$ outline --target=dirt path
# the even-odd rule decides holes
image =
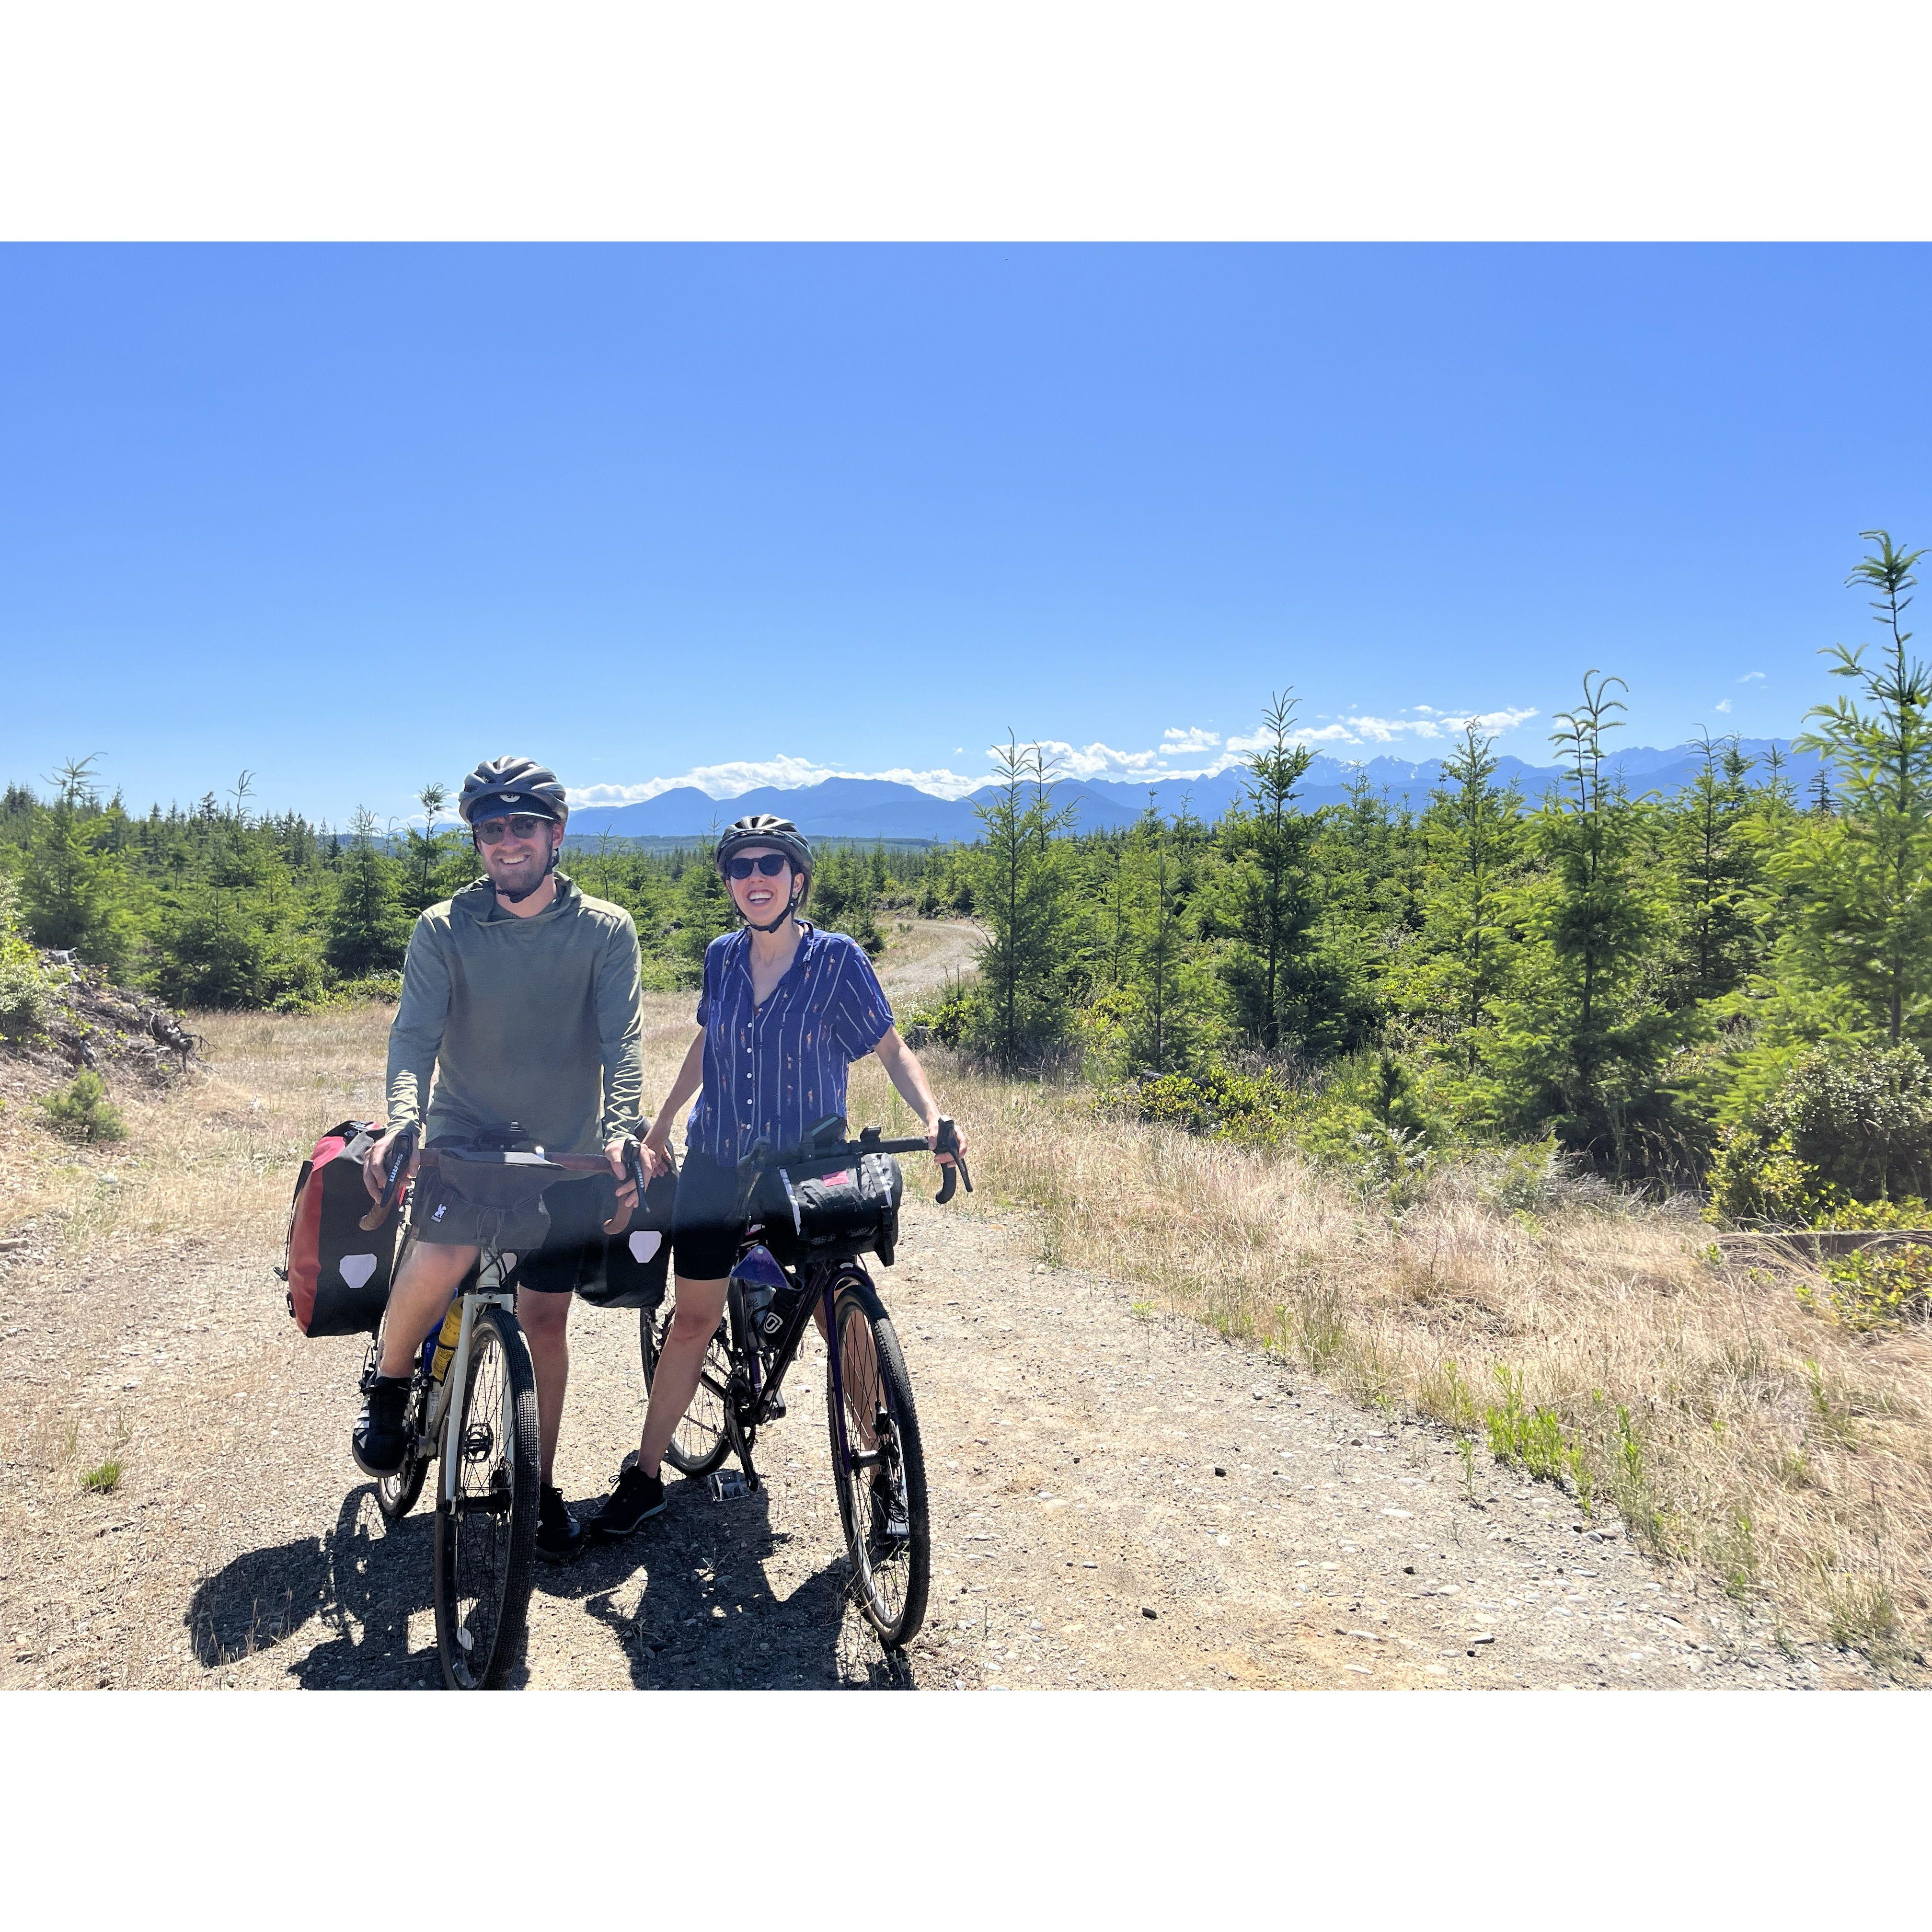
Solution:
[[[1826,1681],[1808,1658],[1791,1661],[1748,1634],[1724,1603],[1690,1600],[1610,1529],[1587,1530],[1554,1490],[1503,1486],[1483,1460],[1471,1502],[1454,1448],[1432,1430],[1381,1423],[1201,1328],[1138,1314],[1126,1288],[1032,1262],[1024,1215],[938,1211],[922,1198],[909,1207],[901,1265],[883,1274],[919,1395],[934,1497],[936,1578],[926,1630],[903,1660],[889,1666],[845,1604],[836,1506],[827,1487],[820,1355],[801,1363],[790,1417],[766,1437],[766,1494],[714,1505],[700,1484],[675,1484],[670,1509],[634,1540],[538,1575],[525,1681],[530,1687],[1004,1687],[1790,1686]],[[360,1346],[302,1340],[275,1303],[263,1255],[220,1261],[190,1246],[78,1281],[28,1251],[8,1256],[5,1399],[30,1430],[6,1474],[0,1576],[1,1684],[404,1688],[436,1682],[427,1514],[386,1532],[346,1452]],[[558,1478],[574,1502],[594,1499],[634,1439],[641,1405],[634,1318],[581,1309]],[[118,1490],[98,1497],[39,1478],[34,1460],[73,1417],[120,1417],[128,1468]],[[1870,1681],[1834,1658],[1837,1682]]]
[[[1875,1681],[1846,1654],[1770,1650],[1722,1598],[1697,1598],[1546,1486],[1525,1486],[1425,1426],[1390,1424],[1186,1321],[1160,1318],[1121,1284],[1042,1263],[1030,1217],[979,1198],[942,1211],[914,1193],[897,1268],[878,1274],[904,1342],[922,1417],[933,1502],[935,1581],[926,1630],[890,1664],[847,1604],[816,1342],[794,1373],[791,1415],[763,1439],[764,1495],[713,1505],[701,1484],[674,1484],[670,1509],[634,1540],[538,1574],[524,1682],[531,1687],[1109,1687],[1780,1686]],[[204,1234],[108,1240],[77,1267],[50,1214],[0,1244],[0,1686],[408,1688],[436,1683],[427,1512],[388,1530],[347,1454],[362,1344],[303,1340],[287,1319],[269,1266],[291,1130],[375,1102],[380,1015],[232,1027],[202,1095],[167,1103],[187,1153],[169,1186],[184,1190],[218,1151],[206,1215],[250,1172],[258,1203],[218,1244]],[[593,1503],[635,1441],[643,1402],[634,1316],[579,1308],[557,1479],[574,1504]],[[881,975],[900,1007],[971,964],[980,937],[970,926],[911,922],[894,932]],[[688,1036],[681,1001],[653,999],[646,1046],[664,1078]],[[110,1454],[124,1466],[107,1493],[83,1489],[82,1472]],[[139,1154],[119,1173],[81,1162],[98,1191],[139,1180]]]

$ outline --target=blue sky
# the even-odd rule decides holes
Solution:
[[[618,798],[697,772],[716,790],[825,772],[890,772],[958,790],[1008,729],[1069,747],[1069,769],[1103,776],[1211,767],[1285,685],[1324,751],[1432,756],[1442,715],[1490,714],[1506,750],[1542,762],[1550,720],[1594,666],[1628,680],[1631,742],[1676,742],[1696,726],[1783,735],[1826,690],[1818,648],[1867,634],[1863,606],[1842,584],[1868,526],[1932,540],[1932,376],[1922,349],[1932,260],[1924,248],[39,249],[0,250],[0,776],[34,780],[64,755],[93,753],[133,802],[190,798],[253,769],[260,802],[341,819],[358,802],[400,818],[419,785],[502,749],[540,756],[584,794]]]

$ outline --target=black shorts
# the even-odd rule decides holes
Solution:
[[[416,1238],[434,1244],[482,1246],[486,1242],[515,1253],[526,1243],[515,1276],[518,1287],[539,1293],[570,1294],[603,1268],[606,1243],[604,1225],[615,1213],[616,1181],[609,1174],[558,1181],[543,1192],[541,1214],[534,1209],[500,1216],[476,1209],[451,1196],[432,1171],[418,1176],[412,1221]]]
[[[728,1276],[745,1238],[746,1216],[740,1204],[740,1184],[736,1168],[724,1166],[701,1151],[688,1152],[679,1173],[671,1237],[676,1274],[690,1280],[710,1280]]]

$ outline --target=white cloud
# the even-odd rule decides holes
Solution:
[[[1741,684],[1756,681],[1762,681],[1766,678],[1766,674],[1761,671],[1754,671],[1742,676],[1737,681]]]
[[[1731,699],[1727,698],[1718,702],[1714,708],[1716,711],[1720,713],[1729,713],[1732,708]]]
[[[782,754],[767,760],[723,762],[629,784],[603,784],[572,790],[568,796],[574,806],[622,805],[644,802],[678,787],[692,787],[722,801],[763,785],[795,790],[838,777],[893,781],[944,798],[961,798],[987,783],[991,772],[962,773],[947,768],[922,770],[902,768],[862,771]],[[1198,727],[1166,728],[1159,747],[1124,751],[1096,741],[1078,747],[1067,741],[1041,740],[1040,747],[1063,778],[1148,782],[1214,777],[1243,763],[1246,755],[1268,742],[1262,733],[1222,736]],[[1508,707],[1477,714],[1438,712],[1429,706],[1408,707],[1421,716],[1387,718],[1357,712],[1293,730],[1294,741],[1312,745],[1383,746],[1450,740],[1460,736],[1466,722],[1486,734],[1502,735],[1538,714],[1532,707]]]

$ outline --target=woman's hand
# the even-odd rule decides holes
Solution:
[[[926,1137],[928,1147],[934,1151],[940,1164],[949,1167],[956,1164],[952,1152],[938,1153],[938,1117],[936,1114],[928,1121]],[[968,1136],[964,1127],[956,1120],[953,1124],[954,1130],[953,1141],[958,1153],[964,1154],[968,1149]]]

